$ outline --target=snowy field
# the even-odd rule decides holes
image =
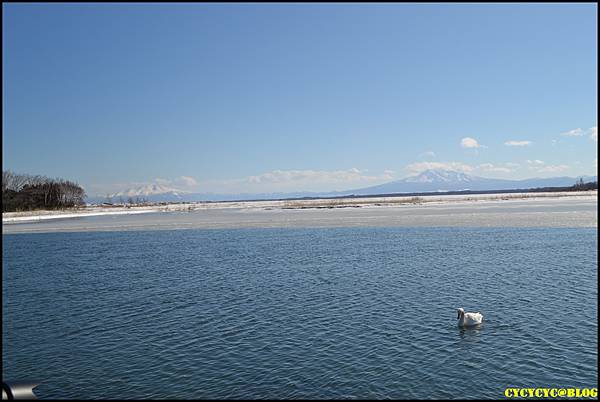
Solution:
[[[395,197],[381,197],[326,199],[296,200],[280,200],[224,202],[199,202],[172,204],[156,206],[106,207],[92,206],[62,211],[32,211],[3,213],[2,220],[3,224],[38,221],[52,219],[78,218],[80,217],[110,215],[124,215],[163,212],[176,212],[215,209],[305,209],[309,208],[384,207],[408,205],[471,203],[494,202],[516,200],[544,200],[556,198],[586,200],[597,200],[597,191],[583,191],[579,192],[518,193],[457,195],[450,195]]]
[[[137,230],[200,228],[310,227],[391,226],[496,226],[535,227],[597,227],[597,191],[588,192],[460,195],[446,196],[350,198],[342,199],[332,199],[193,203],[138,207],[90,207],[62,212],[50,211],[37,211],[33,213],[3,213],[3,233],[54,232],[58,231]]]

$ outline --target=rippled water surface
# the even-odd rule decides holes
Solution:
[[[487,228],[377,228],[195,230],[27,234],[3,235],[3,378],[42,380],[36,392],[40,398],[314,398],[501,398],[507,386],[597,387],[597,229]],[[481,311],[486,318],[481,328],[461,330],[456,327],[456,307]]]

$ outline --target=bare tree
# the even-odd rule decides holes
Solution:
[[[76,207],[85,204],[85,192],[83,188],[76,183],[59,178],[51,179],[45,176],[38,175],[16,174],[10,171],[3,171],[2,182],[3,211],[41,209],[53,209],[69,207]]]
[[[2,192],[4,192],[8,190],[9,188],[9,183],[12,179],[12,172],[10,171],[3,171],[2,174]]]
[[[32,176],[23,174],[16,174],[11,171],[3,171],[2,186],[3,191],[10,190],[19,192],[24,186],[30,182]]]

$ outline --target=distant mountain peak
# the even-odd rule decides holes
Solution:
[[[577,178],[565,177],[541,178],[514,180],[486,178],[477,176],[473,176],[463,172],[444,169],[428,169],[416,175],[387,183],[370,187],[352,190],[351,193],[356,195],[428,192],[440,192],[469,190],[474,191],[506,190],[513,189],[524,189],[548,187],[557,187],[570,186],[575,184]],[[597,181],[596,177],[586,177],[585,181]]]
[[[326,192],[265,193],[255,194],[227,194],[193,193],[157,184],[151,184],[127,190],[110,195],[114,199],[124,198],[123,199],[139,197],[152,202],[212,201],[239,200],[275,199],[330,196],[396,194],[400,194],[459,191],[469,190],[474,191],[486,191],[520,189],[518,190],[549,187],[565,187],[575,185],[577,178],[571,177],[532,178],[516,180],[487,178],[478,176],[473,176],[463,172],[444,169],[427,169],[413,176],[375,186],[344,191]],[[586,182],[597,181],[597,176],[582,176]],[[94,202],[102,202],[106,200],[104,196],[95,197]]]
[[[129,189],[110,195],[110,197],[145,197],[153,195],[170,195],[176,197],[190,193],[188,192],[158,184],[154,183]]]
[[[440,169],[428,169],[414,176],[401,180],[408,183],[446,183],[455,182],[464,183],[471,182],[477,179],[476,177],[466,174],[467,173],[452,170]]]

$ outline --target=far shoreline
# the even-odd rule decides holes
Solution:
[[[356,208],[378,208],[443,204],[461,204],[491,202],[504,202],[520,200],[536,200],[565,198],[580,199],[597,199],[597,189],[586,191],[540,192],[509,192],[441,195],[399,195],[367,197],[363,196],[331,198],[274,200],[228,201],[207,201],[176,203],[164,203],[156,205],[92,206],[55,211],[42,210],[2,213],[2,223],[10,225],[24,223],[32,223],[55,219],[66,219],[110,215],[126,215],[168,212],[190,212],[208,210],[240,209],[247,210],[290,210],[323,209]]]

